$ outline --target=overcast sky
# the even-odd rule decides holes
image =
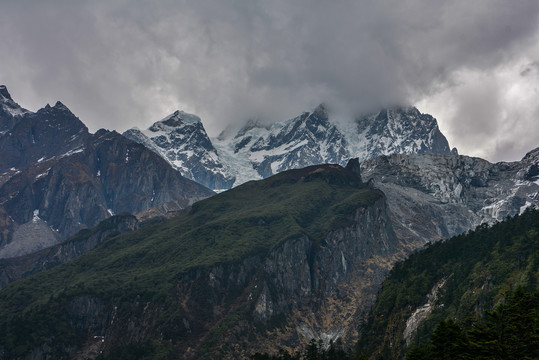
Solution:
[[[284,120],[312,108],[322,101],[344,114],[360,113],[390,104],[412,104],[437,118],[442,131],[461,154],[480,156],[491,161],[518,160],[528,151],[539,146],[539,0],[338,0],[332,1],[282,0],[112,1],[57,1],[35,0],[18,1],[0,0],[0,84],[6,84],[15,101],[33,111],[49,103],[61,100],[94,131],[102,127],[122,131],[133,126],[145,128],[177,109],[198,114],[211,136],[218,134],[227,124],[256,117],[268,121]]]

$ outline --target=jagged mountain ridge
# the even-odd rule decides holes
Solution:
[[[305,113],[289,121],[270,128],[268,134],[258,137],[253,135],[251,130],[246,131],[240,130],[241,135],[234,138],[234,152],[239,153],[245,151],[249,151],[249,159],[253,166],[260,176],[264,178],[289,169],[305,167],[311,165],[325,163],[331,163],[343,165],[351,157],[347,147],[347,142],[343,134],[337,129],[336,125],[330,123],[325,106],[320,106],[311,113]]]
[[[456,154],[456,149],[451,150],[446,139],[439,130],[436,120],[430,115],[422,114],[415,108],[392,108],[361,117],[353,121],[337,121],[323,104],[319,106],[311,112],[306,112],[294,118],[271,125],[265,125],[251,120],[234,134],[229,131],[221,133],[218,138],[209,139],[198,117],[181,112],[176,112],[163,120],[155,123],[147,131],[141,131],[135,128],[126,131],[124,135],[148,147],[162,156],[186,176],[213,189],[225,189],[251,180],[265,178],[282,171],[318,164],[329,163],[344,165],[351,158],[369,159],[379,155],[421,153]],[[196,128],[191,120],[184,121],[178,120],[166,127],[161,124],[170,119],[195,119]],[[189,132],[190,136],[182,135]]]
[[[126,211],[136,213],[167,202],[175,202],[181,207],[185,207],[197,200],[212,195],[210,190],[183,177],[161,158],[141,145],[131,141],[117,133],[104,130],[91,134],[83,123],[62,103],[58,102],[52,107],[48,105],[34,113],[23,110],[2,113],[2,124],[12,124],[0,137],[0,257],[16,256],[52,245],[86,227],[91,227],[112,214]],[[7,88],[2,87],[3,102],[15,109],[18,105],[10,98]]]

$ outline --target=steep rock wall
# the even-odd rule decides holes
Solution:
[[[242,358],[258,351],[272,352],[280,347],[292,350],[307,344],[312,338],[326,342],[340,338],[349,343],[355,340],[357,326],[372,303],[382,281],[392,264],[403,256],[389,218],[384,197],[370,206],[356,209],[353,223],[333,231],[317,242],[306,235],[286,240],[266,254],[253,254],[239,261],[192,269],[178,277],[173,298],[162,301],[143,301],[136,299],[122,303],[106,302],[97,296],[72,299],[69,306],[71,318],[77,333],[78,344],[75,358],[85,358],[98,349],[106,354],[120,346],[126,346],[150,340],[172,344],[172,358],[214,358],[219,355],[228,358]]]

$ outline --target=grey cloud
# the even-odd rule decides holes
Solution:
[[[500,101],[500,95],[498,85],[495,80],[487,78],[478,78],[474,83],[455,94],[455,101],[458,105],[455,116],[456,121],[452,124],[452,133],[456,135],[461,139],[470,143],[475,139],[480,139],[492,136],[497,132],[500,120],[498,114],[502,112]]]
[[[323,102],[333,104],[349,113],[359,113],[381,106],[398,103],[415,103],[458,86],[455,75],[464,70],[489,74],[537,45],[539,2],[526,0],[426,1],[358,1],[354,0],[324,1],[273,1],[239,0],[224,2],[215,0],[185,1],[125,1],[47,1],[3,2],[0,6],[0,48],[0,82],[5,83],[18,101],[24,106],[36,108],[59,99],[66,104],[94,130],[103,127],[121,130],[135,125],[145,127],[179,107],[200,115],[211,133],[216,134],[229,123],[255,117],[269,121],[282,120]],[[451,91],[456,116],[446,119],[457,143],[473,145],[472,132],[479,132],[480,138],[499,135],[503,101],[496,101],[501,84],[496,81],[486,81],[464,95]],[[493,156],[500,153],[491,147],[483,150]]]
[[[529,76],[539,76],[539,61],[535,61],[526,65],[522,71],[521,70],[520,75],[524,77]]]

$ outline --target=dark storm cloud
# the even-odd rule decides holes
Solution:
[[[442,114],[433,113],[447,132],[451,143],[470,153],[485,156],[492,160],[521,154],[526,148],[539,145],[531,137],[525,144],[517,145],[518,129],[537,125],[538,102],[516,102],[530,109],[503,108],[509,100],[520,97],[505,90],[511,81],[521,84],[519,91],[528,92],[537,88],[537,34],[539,3],[533,0],[497,1],[303,1],[167,1],[0,1],[0,82],[5,83],[21,104],[33,109],[60,99],[94,130],[101,127],[123,130],[134,125],[145,127],[178,107],[199,114],[213,135],[230,123],[256,117],[271,121],[284,119],[324,102],[351,114],[394,103],[425,103]],[[513,124],[509,133],[506,128],[509,123]]]

